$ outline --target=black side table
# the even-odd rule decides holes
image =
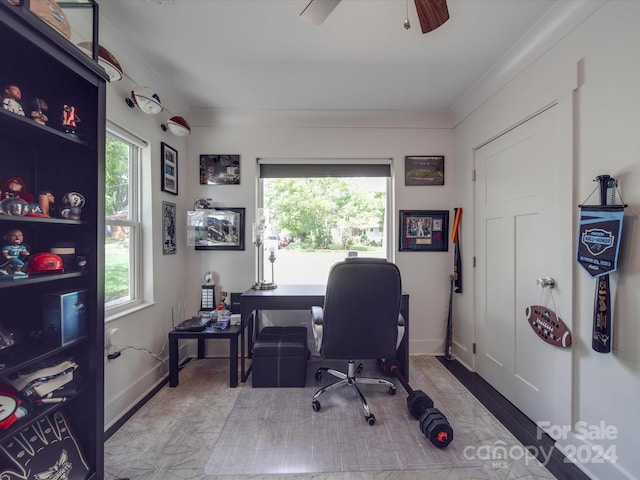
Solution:
[[[244,332],[247,323],[243,322],[239,325],[231,325],[226,329],[222,330],[214,327],[208,327],[204,330],[200,332],[171,330],[168,335],[169,347],[169,387],[176,387],[179,383],[179,361],[178,354],[179,340],[184,339],[198,339],[198,351],[197,358],[204,358],[206,339],[229,339],[230,343],[230,353],[229,362],[230,374],[229,383],[231,388],[237,387],[238,383],[238,340],[240,337],[241,343],[241,353],[240,357],[241,369],[241,377],[244,382],[245,378],[245,337]]]

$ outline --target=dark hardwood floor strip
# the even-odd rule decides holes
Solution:
[[[510,402],[476,373],[470,371],[456,360],[448,360],[443,356],[439,356],[438,360],[478,399],[516,438],[534,454],[541,451],[548,452],[554,445],[554,440],[545,433],[538,430],[536,424],[532,421]],[[551,456],[545,467],[559,480],[589,480],[588,476],[574,464],[567,461],[564,455],[557,449],[553,448]],[[538,460],[544,463],[543,455],[538,455]]]

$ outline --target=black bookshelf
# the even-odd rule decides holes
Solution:
[[[49,274],[31,274],[26,278],[14,279],[10,275],[0,279],[0,328],[13,336],[14,344],[0,350],[0,381],[5,383],[18,373],[63,359],[72,359],[78,366],[73,377],[80,380],[72,395],[57,403],[44,403],[25,399],[28,413],[0,433],[0,443],[5,444],[18,432],[58,412],[63,413],[89,467],[89,478],[103,478],[104,411],[104,172],[106,89],[107,76],[103,69],[70,41],[31,12],[28,1],[19,6],[0,0],[0,44],[4,45],[0,75],[0,95],[7,85],[18,85],[22,93],[22,105],[26,115],[22,116],[0,108],[0,186],[6,178],[21,177],[37,203],[38,192],[48,190],[54,193],[56,210],[51,218],[0,214],[0,237],[9,230],[20,229],[32,253],[49,252],[52,247],[61,243],[75,245],[76,254],[87,259],[82,271],[66,264],[65,270]],[[86,334],[56,347],[43,339],[43,295],[79,290],[87,290]],[[60,218],[60,206],[64,193],[80,192],[85,198],[80,220]],[[61,121],[63,107],[68,104],[75,106],[80,120],[76,135],[66,133]],[[46,99],[48,121],[43,126],[30,117],[31,103],[34,98]],[[97,4],[88,1],[85,5],[97,12]]]

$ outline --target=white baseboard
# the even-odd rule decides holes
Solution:
[[[149,370],[135,381],[130,383],[129,388],[122,391],[108,403],[105,403],[104,409],[105,413],[105,421],[109,421],[105,425],[104,430],[105,432],[115,424],[140,402],[147,395],[165,379],[160,372],[161,365],[159,363]],[[135,399],[124,405],[125,400],[132,397]]]
[[[416,340],[409,338],[409,355],[428,355],[433,356],[444,355],[444,339],[440,340]]]
[[[639,478],[625,471],[617,464],[604,459],[598,447],[594,450],[595,445],[592,445],[583,439],[576,437],[575,433],[569,432],[566,439],[561,439],[557,440],[555,445],[558,450],[564,454],[568,461],[575,460],[574,464],[593,480],[637,480]],[[615,449],[615,442],[609,445],[603,446],[606,451],[611,446]]]

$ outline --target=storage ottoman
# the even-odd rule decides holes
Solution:
[[[307,339],[307,329],[303,326],[277,326],[273,327],[266,327],[261,330],[253,346],[252,387],[305,387],[306,365],[308,356]]]

